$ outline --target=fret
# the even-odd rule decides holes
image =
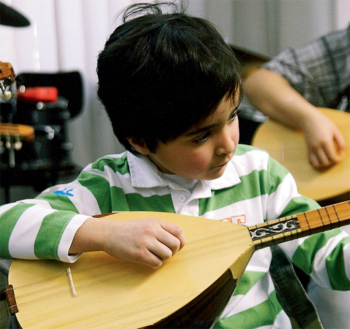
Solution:
[[[306,236],[308,235],[317,233],[336,228],[346,225],[350,224],[350,202],[346,201],[341,203],[329,206],[297,215],[298,220],[300,224],[302,231],[302,236]]]
[[[302,213],[297,215],[289,216],[261,224],[248,227],[252,239],[256,250],[277,244],[313,234],[340,227],[341,226],[350,224],[350,201],[344,202],[318,209]]]

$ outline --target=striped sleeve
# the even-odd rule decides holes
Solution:
[[[121,195],[115,199],[116,186],[122,188],[119,177],[128,174],[126,155],[122,155],[114,157],[107,157],[98,160],[84,169],[75,181],[67,184],[60,185],[58,189],[46,194],[39,195],[36,199],[25,200],[0,207],[1,236],[0,243],[0,257],[6,257],[32,259],[54,259],[66,262],[74,262],[80,255],[69,255],[69,249],[76,232],[86,219],[94,215],[113,211],[113,202],[119,205],[115,207],[121,210],[125,196]]]
[[[44,207],[42,202],[36,203],[37,200],[26,200],[26,202],[19,202],[6,205],[6,209],[2,209],[0,217],[1,224],[0,257],[32,259],[54,259],[68,262],[72,262],[76,260],[79,255],[69,256],[68,251],[76,231],[89,216],[78,215],[70,211],[58,211],[48,206]]]

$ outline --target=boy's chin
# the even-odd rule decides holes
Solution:
[[[206,174],[202,179],[203,180],[212,180],[220,178],[225,172],[225,171],[227,167],[227,163],[225,166],[213,168],[207,173]]]

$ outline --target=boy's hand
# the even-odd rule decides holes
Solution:
[[[111,255],[117,257],[146,264],[154,268],[160,267],[164,261],[177,253],[185,245],[185,238],[181,228],[171,223],[156,219],[155,218],[145,219],[132,221],[118,222],[113,222],[115,225],[109,233],[109,237],[105,243],[104,250]]]
[[[129,221],[116,221],[99,218],[89,218],[78,230],[74,238],[70,249],[70,253],[78,253],[88,251],[97,251],[102,250],[115,257],[127,260],[145,264],[154,268],[160,267],[164,261],[177,253],[184,245],[186,241],[182,229],[177,225],[161,220],[153,218]]]

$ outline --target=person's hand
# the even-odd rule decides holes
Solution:
[[[184,246],[185,242],[184,234],[181,228],[174,224],[154,218],[140,220],[117,222],[113,220],[113,224],[117,224],[111,230],[108,238],[103,249],[109,254],[116,257],[146,264],[154,268],[160,267],[162,263],[174,255]]]
[[[186,242],[184,234],[181,228],[174,224],[161,220],[153,218],[127,221],[117,221],[100,218],[90,218],[82,225],[76,233],[70,249],[70,253],[79,253],[87,251],[104,251],[114,257],[145,264],[154,268],[160,267],[164,262],[174,255],[184,246]]]
[[[304,133],[308,149],[308,155],[309,163],[315,168],[321,170],[329,167],[341,161],[344,155],[345,149],[345,141],[343,135],[335,124],[326,116],[319,112],[316,118],[315,116],[309,123],[305,123]]]

